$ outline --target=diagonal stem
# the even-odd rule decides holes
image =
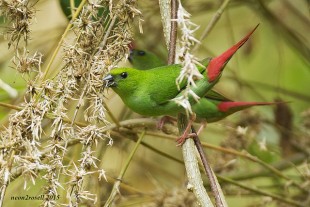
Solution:
[[[202,145],[198,136],[198,135],[193,137],[194,142],[201,159],[204,169],[210,183],[211,189],[214,195],[215,199],[216,206],[219,207],[227,206],[226,202],[225,202],[223,194],[219,185],[216,177],[213,171],[210,166],[205,153],[203,149]],[[193,133],[197,133],[196,132],[193,126],[191,128]]]
[[[116,182],[114,183],[113,188],[109,197],[107,201],[104,206],[105,207],[110,207],[115,197],[119,191],[119,187],[126,172],[130,163],[131,163],[133,157],[138,148],[139,147],[142,140],[145,134],[145,129],[140,136],[129,156],[127,159],[127,160],[118,177]]]
[[[216,24],[220,18],[225,9],[230,1],[231,0],[225,0],[221,5],[220,7],[213,16],[211,20],[203,32],[203,33],[199,39],[199,43],[200,42],[206,38]],[[196,44],[193,49],[193,51],[197,50],[199,46],[199,44]]]

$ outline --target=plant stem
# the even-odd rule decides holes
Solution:
[[[199,154],[203,164],[204,169],[210,183],[211,188],[215,198],[215,202],[217,207],[219,207],[228,206],[226,202],[222,191],[215,175],[211,167],[210,166],[205,153],[202,147],[202,145],[198,136],[199,135],[193,137],[194,142]],[[192,132],[196,134],[194,127],[192,127]]]
[[[221,5],[220,7],[213,16],[211,20],[203,32],[203,33],[199,39],[199,43],[200,42],[206,38],[208,34],[209,34],[220,18],[226,7],[230,1],[231,0],[225,0]],[[196,44],[193,49],[194,52],[197,48],[198,50],[199,45],[200,44]]]
[[[272,198],[286,203],[289,204],[294,205],[292,206],[304,207],[305,205],[299,202],[297,202],[293,200],[286,198],[283,196],[267,193],[268,192],[264,191],[250,187],[247,185],[242,184],[239,182],[237,182],[226,177],[218,176],[219,179],[223,181],[228,182],[232,184],[256,193],[262,195],[267,196]]]
[[[199,169],[198,161],[197,161],[195,144],[193,140],[194,139],[187,139],[182,146],[182,152],[188,179],[189,181],[187,188],[190,190],[192,190],[201,206],[212,207],[213,207],[213,205],[204,187],[203,183]],[[183,134],[184,131],[188,124],[187,116],[183,114],[179,114],[178,117],[178,122],[179,134]]]
[[[138,141],[137,141],[135,146],[133,150],[132,150],[119,175],[116,182],[114,183],[113,188],[109,197],[107,201],[104,206],[105,207],[110,207],[115,197],[119,191],[119,187],[121,183],[125,173],[127,170],[129,165],[132,160],[133,157],[143,138],[145,134],[145,131],[143,131],[141,135],[139,137]]]
[[[176,48],[177,30],[177,22],[176,20],[177,18],[178,4],[177,0],[172,0],[171,3],[171,23],[170,38],[170,42],[168,50],[168,64],[173,64],[175,61]]]
[[[169,51],[170,40],[171,22],[171,8],[170,10],[171,4],[171,0],[159,0],[159,4],[161,17],[165,39],[166,45]]]
[[[70,22],[66,28],[53,54],[47,66],[41,79],[39,79],[41,83],[42,82],[45,80],[45,79],[50,69],[53,62],[56,57],[63,42],[66,36],[73,25],[72,22],[75,18],[76,19],[83,7],[87,0],[83,0],[80,4],[79,6],[72,17],[71,21]]]

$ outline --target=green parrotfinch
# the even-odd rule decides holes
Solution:
[[[152,52],[141,50],[130,48],[130,54],[128,58],[129,62],[131,63],[134,68],[141,70],[146,70],[158,67],[165,66],[164,61],[154,54]]]
[[[175,64],[144,70],[140,70],[133,68],[118,68],[111,71],[103,80],[106,81],[106,86],[111,87],[122,99],[127,106],[137,113],[148,116],[158,116],[165,115],[176,116],[178,112],[184,113],[184,108],[178,105],[173,99],[174,99],[182,95],[182,91],[186,85],[185,80],[180,86],[180,91],[175,82],[181,71],[181,65]],[[221,112],[222,108],[217,107],[218,100],[214,98],[213,102],[207,103],[204,97],[218,81],[225,66],[236,51],[246,42],[257,27],[249,33],[243,39],[219,56],[210,60],[206,67],[204,67],[197,65],[198,70],[204,77],[195,82],[196,86],[191,88],[201,99],[197,103],[194,97],[190,96],[189,100],[194,110],[200,110],[205,107],[205,111],[210,107],[210,103],[214,103],[214,107],[220,109],[216,112],[223,113],[215,115],[222,118],[234,112],[232,109],[226,106],[225,110]],[[204,119],[208,120],[207,116],[203,117],[205,113],[194,111],[199,119]],[[223,97],[215,92],[210,93],[216,96]],[[243,102],[242,107],[247,107]],[[266,104],[271,104],[269,103],[261,103],[261,105]],[[254,103],[249,104],[253,105]]]
[[[227,98],[221,94],[211,89],[207,93],[207,94],[196,103],[192,107],[193,112],[197,115],[197,119],[200,119],[202,116],[208,123],[218,121],[238,111],[254,106],[266,105],[275,104],[271,102],[243,102],[233,101]],[[130,50],[130,54],[128,58],[133,67],[140,70],[146,70],[158,67],[165,65],[161,59],[157,56],[151,52],[138,49],[131,47]],[[205,59],[200,63],[207,66],[209,60]]]

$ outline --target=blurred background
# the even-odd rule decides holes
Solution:
[[[229,206],[301,206],[272,197],[268,194],[293,200],[306,206],[310,205],[309,189],[310,109],[310,18],[309,1],[305,0],[290,1],[286,0],[231,0],[211,32],[201,43],[195,54],[200,59],[217,56],[239,40],[259,23],[260,25],[251,38],[230,61],[219,83],[214,89],[235,101],[284,101],[281,105],[274,106],[254,107],[230,116],[224,120],[208,125],[200,136],[201,142],[210,144],[205,149],[212,167],[217,174],[235,182],[230,182],[224,179],[219,179]],[[141,145],[130,164],[127,172],[122,180],[124,184],[120,189],[120,193],[115,201],[114,206],[196,206],[194,195],[186,190],[187,181],[180,147],[176,147],[173,135],[162,136],[156,129],[150,129],[154,135],[147,134],[143,140],[149,147]],[[104,180],[98,181],[96,175],[90,177],[82,183],[86,189],[97,196],[97,202],[82,201],[80,206],[103,206],[116,179],[135,143],[136,134],[115,136],[111,133],[114,144],[110,147],[103,140],[94,149],[98,167],[104,169],[108,178],[108,183]],[[43,54],[43,65],[49,59],[69,22],[58,0],[40,0],[35,5],[35,19],[31,26],[31,38],[28,42],[28,50],[32,52],[38,51]],[[158,1],[139,1],[137,8],[141,11],[143,33],[140,33],[138,20],[132,22],[134,43],[136,48],[153,52],[166,62],[167,51],[164,39]],[[27,85],[25,78],[14,70],[12,60],[14,48],[8,48],[5,37],[1,36],[0,78],[4,83],[0,92],[0,102],[18,105],[22,102]],[[210,0],[182,1],[183,6],[191,15],[191,21],[200,26],[195,35],[198,39],[223,2]],[[35,184],[29,183],[24,190],[24,178],[20,177],[10,183],[5,196],[4,206],[39,206],[42,201],[18,201],[10,199],[10,195],[39,195],[46,184],[40,177],[44,175],[38,173]],[[142,117],[126,109],[119,97],[110,90],[105,94],[107,106],[119,121]],[[82,149],[79,143],[69,147],[64,157],[64,163],[70,165],[80,159]],[[66,184],[71,179],[65,174],[60,174],[60,183],[63,187],[58,190],[60,196],[59,203],[66,203]],[[8,114],[13,112],[1,106],[0,111],[2,127],[7,126]],[[62,67],[62,52],[59,53],[51,68]],[[119,66],[130,67],[130,63],[124,58]],[[266,165],[276,167],[281,174],[269,170]],[[5,88],[6,84],[15,89],[18,95]],[[43,130],[49,132],[51,122],[43,126]],[[74,110],[75,104],[68,104],[68,108]],[[206,189],[210,190],[205,176]],[[224,149],[234,149],[233,154]],[[6,26],[4,21],[2,28],[5,32]]]

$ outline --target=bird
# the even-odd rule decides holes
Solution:
[[[207,123],[210,123],[218,121],[234,113],[245,109],[254,106],[271,105],[275,103],[271,102],[256,102],[234,101],[228,98],[223,95],[212,89],[207,92],[207,93],[204,97],[192,106],[192,109],[198,118],[203,116]],[[145,50],[139,49],[134,48],[132,43],[130,46],[130,54],[128,58],[129,61],[135,69],[142,70],[146,70],[158,67],[165,65],[162,59],[153,53]],[[209,60],[207,58],[201,61],[200,61],[203,65],[207,65]]]
[[[157,56],[153,53],[148,51],[138,49],[134,49],[131,45],[132,45],[131,43],[129,47],[130,49],[130,54],[128,57],[129,62],[131,63],[134,68],[141,70],[147,70],[153,68],[160,67],[165,65],[164,61]]]
[[[179,75],[182,68],[181,64],[165,65],[160,65],[163,63],[156,63],[153,67],[150,63],[146,68],[145,64],[138,64],[134,57],[137,56],[151,56],[155,59],[153,54],[144,52],[141,50],[135,50],[131,55],[131,61],[136,68],[118,68],[111,70],[109,74],[104,77],[105,87],[109,87],[119,95],[125,104],[127,106],[136,113],[147,116],[169,116],[176,117],[178,113],[186,113],[184,108],[175,102],[175,98],[180,97],[186,86],[186,81],[182,82],[179,87],[176,84],[176,80]],[[233,113],[252,106],[263,105],[267,105],[276,104],[273,102],[236,102],[229,99],[215,91],[211,90],[215,84],[219,81],[224,68],[230,59],[235,53],[249,38],[258,26],[258,24],[254,29],[238,42],[223,53],[217,57],[204,60],[205,66],[197,65],[199,71],[204,77],[195,81],[196,87],[191,86],[191,88],[200,98],[197,102],[193,96],[189,96],[189,101],[191,105],[196,121],[205,122],[214,122],[222,119]],[[182,144],[189,133],[185,132],[178,140],[178,144]]]

